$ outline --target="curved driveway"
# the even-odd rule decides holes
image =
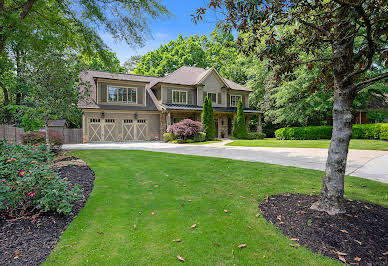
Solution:
[[[104,143],[82,144],[69,144],[63,145],[63,148],[68,150],[91,149],[109,149],[132,150],[140,150],[181,154],[204,156],[224,158],[247,161],[257,162],[261,162],[319,170],[324,170],[327,154],[327,149],[303,148],[247,147],[227,146],[223,146],[224,143],[197,145],[170,144],[158,142],[134,142],[132,143]],[[346,174],[378,181],[388,183],[388,151],[356,150],[349,150]]]

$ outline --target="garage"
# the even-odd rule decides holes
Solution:
[[[105,118],[107,119],[99,118],[90,118],[88,122],[88,127],[89,142],[120,142],[139,141],[143,141],[147,140],[148,132],[148,125],[146,119],[121,119]]]

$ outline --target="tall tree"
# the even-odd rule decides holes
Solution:
[[[207,139],[210,140],[214,140],[217,136],[216,137],[216,132],[214,116],[214,110],[212,106],[212,102],[211,98],[207,98],[208,116],[208,131],[206,135]]]
[[[234,74],[232,71],[227,71],[234,63],[237,57],[237,51],[235,47],[235,42],[232,34],[223,32],[218,26],[211,34],[210,40],[206,35],[197,36],[197,35],[185,37],[180,34],[177,39],[159,47],[159,48],[144,55],[137,64],[133,72],[135,74],[160,76],[164,76],[171,73],[184,65],[206,68],[214,67],[222,75],[228,78]]]
[[[201,20],[209,8],[223,11],[226,24],[247,35],[245,39],[239,38],[238,43],[241,50],[247,54],[255,53],[259,59],[268,58],[272,67],[277,66],[276,78],[293,77],[292,73],[302,64],[312,65],[319,61],[322,65],[322,78],[334,87],[333,120],[333,132],[329,149],[321,193],[319,201],[313,204],[312,208],[334,214],[345,212],[344,204],[344,180],[349,142],[352,134],[352,104],[358,92],[376,82],[388,78],[388,73],[385,68],[375,76],[366,75],[373,66],[374,58],[378,57],[388,65],[387,34],[388,17],[386,16],[388,8],[386,0],[341,0],[323,1],[293,0],[289,1],[275,0],[266,1],[256,0],[252,1],[232,0],[210,0],[205,8],[200,8],[193,17],[194,21]],[[264,48],[257,54],[257,47],[261,45],[262,40],[259,36],[268,36]],[[294,29],[279,30],[280,25],[292,25]],[[330,51],[330,55],[324,55],[322,51]],[[309,60],[301,60],[307,55]]]

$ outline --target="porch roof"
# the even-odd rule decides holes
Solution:
[[[168,104],[161,104],[161,106],[168,110],[183,110],[188,111],[186,110],[197,111],[202,111],[202,107],[201,106],[191,105]],[[237,107],[213,107],[215,113],[216,112],[237,112]],[[251,108],[244,108],[244,113],[263,113],[262,111],[253,109]]]

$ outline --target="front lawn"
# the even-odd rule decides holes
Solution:
[[[322,172],[318,171],[260,163],[239,161],[224,159],[138,151],[97,150],[74,151],[74,155],[83,158],[95,172],[96,176],[94,189],[85,207],[65,232],[45,265],[57,265],[65,263],[69,265],[181,265],[176,256],[181,255],[187,265],[255,265],[259,264],[284,265],[341,265],[337,261],[315,254],[304,247],[289,246],[292,242],[258,213],[258,204],[268,195],[288,192],[295,193],[318,193],[321,185]],[[388,206],[387,184],[351,177],[346,177],[345,189],[347,197],[357,200],[369,201]],[[247,244],[245,248],[238,249],[239,244]]]
[[[278,140],[274,138],[268,138],[261,140],[235,140],[232,142],[225,145],[236,146],[261,147],[279,147],[302,148],[328,148],[331,140]],[[351,139],[349,149],[374,150],[388,150],[388,141],[356,139]]]

